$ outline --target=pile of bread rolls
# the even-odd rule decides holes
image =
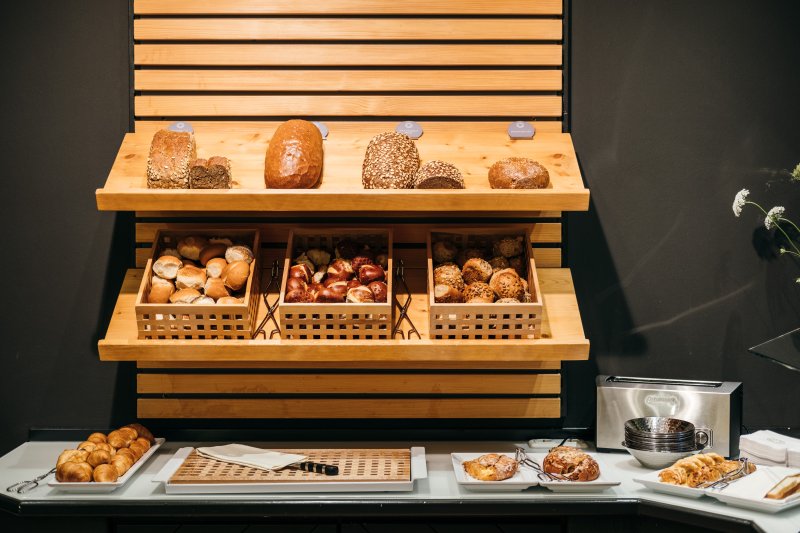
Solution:
[[[526,278],[525,259],[525,244],[523,236],[506,236],[491,241],[473,242],[463,249],[449,240],[438,240],[432,243],[432,251],[434,266],[434,302],[439,303],[527,303],[533,300]]]
[[[100,433],[93,433],[75,449],[64,450],[58,457],[56,467],[56,480],[60,482],[115,482],[127,472],[150,448],[155,442],[153,435],[147,428],[137,423],[133,423],[106,434]]]
[[[147,296],[147,303],[199,304],[206,305],[223,304],[240,304],[244,303],[243,292],[251,272],[251,264],[254,259],[253,249],[245,245],[233,243],[228,237],[206,237],[194,235],[185,237],[178,242],[177,249],[166,248],[153,264],[150,292]]]
[[[342,239],[336,245],[333,251],[317,248],[300,251],[288,273],[284,303],[384,303],[388,301],[387,271],[388,256],[385,251],[375,252],[367,245],[351,239]]]

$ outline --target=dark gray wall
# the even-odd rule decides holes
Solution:
[[[800,324],[800,293],[791,280],[800,274],[795,264],[759,259],[750,243],[759,221],[752,211],[736,220],[729,209],[734,193],[746,185],[760,198],[799,209],[797,189],[781,199],[781,185],[766,186],[775,169],[788,168],[800,160],[797,21],[793,2],[719,1],[572,0],[573,64],[572,116],[575,142],[594,201],[590,213],[569,215],[569,258],[576,279],[586,330],[593,343],[592,361],[569,366],[569,426],[592,424],[593,376],[600,372],[677,377],[744,380],[746,384],[746,422],[751,426],[799,425],[800,415],[787,399],[799,382],[795,375],[746,354],[745,348]],[[0,36],[5,59],[2,89],[2,218],[6,256],[0,263],[0,279],[7,280],[2,325],[0,453],[23,441],[30,426],[105,427],[134,417],[132,367],[98,361],[95,343],[105,329],[125,268],[132,262],[132,221],[128,215],[96,212],[93,191],[103,183],[128,122],[128,2],[93,0],[81,2],[24,2],[5,9]]]

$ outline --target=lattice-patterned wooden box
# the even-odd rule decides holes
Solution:
[[[391,338],[393,299],[392,271],[393,267],[392,250],[392,231],[388,229],[362,228],[293,229],[289,235],[282,279],[279,311],[282,338],[307,340],[312,339],[347,339],[374,340]],[[333,254],[337,243],[344,239],[352,239],[358,243],[367,244],[373,250],[383,249],[388,257],[386,272],[386,280],[388,297],[386,303],[285,303],[286,287],[290,268],[299,254],[311,248],[321,248],[329,251]]]
[[[525,227],[505,225],[491,228],[473,228],[432,230],[428,233],[427,244],[428,292],[429,309],[430,337],[434,339],[531,339],[540,337],[543,308],[542,298],[534,260],[531,251],[531,237],[529,228]],[[531,298],[531,303],[490,303],[486,304],[448,303],[436,303],[434,299],[434,270],[433,243],[444,240],[451,242],[462,250],[470,248],[484,249],[492,246],[492,241],[506,236],[522,238],[523,254],[524,278],[527,282]]]
[[[260,258],[260,235],[257,229],[225,228],[195,228],[183,230],[158,230],[153,245],[153,256],[147,262],[136,300],[135,306],[138,334],[138,339],[251,339],[257,320],[259,290]],[[153,263],[168,248],[175,248],[180,239],[192,235],[211,237],[227,237],[236,244],[244,244],[252,248],[255,257],[250,266],[250,275],[245,286],[242,304],[216,305],[157,303],[148,303],[153,273]]]

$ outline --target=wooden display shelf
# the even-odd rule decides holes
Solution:
[[[334,364],[343,367],[356,367],[373,364],[450,364],[454,363],[481,368],[500,363],[504,367],[540,361],[586,360],[589,353],[589,343],[584,334],[570,271],[562,268],[543,268],[538,270],[544,305],[541,339],[532,340],[431,340],[428,336],[428,325],[425,268],[407,268],[406,279],[412,293],[412,305],[408,313],[423,338],[410,340],[311,340],[307,341],[274,339],[233,340],[138,340],[134,304],[143,269],[131,269],[127,273],[105,338],[98,342],[100,360],[178,362],[267,362],[289,366],[306,363]],[[263,300],[259,310],[259,319],[265,315]],[[269,298],[271,302],[278,296],[273,292]],[[400,259],[405,255],[402,250],[398,254]],[[268,323],[267,335],[273,324]]]
[[[589,209],[589,191],[584,186],[570,134],[560,132],[560,122],[538,122],[534,140],[509,140],[505,129],[508,123],[492,122],[421,122],[426,133],[416,142],[423,162],[438,159],[453,163],[463,172],[467,188],[463,190],[363,190],[361,182],[361,168],[366,146],[373,135],[394,129],[394,122],[325,122],[331,131],[324,144],[324,168],[320,188],[305,190],[264,189],[263,173],[267,144],[279,122],[229,122],[193,121],[199,157],[222,155],[231,159],[235,188],[228,190],[159,190],[146,188],[146,163],[152,135],[170,122],[136,121],[136,133],[126,134],[104,187],[95,191],[99,210],[123,211],[230,212],[357,213],[415,212],[459,216],[469,213],[529,213],[545,211],[577,211]],[[488,169],[495,161],[511,156],[527,157],[540,161],[550,172],[551,188],[539,190],[498,190],[488,187]]]

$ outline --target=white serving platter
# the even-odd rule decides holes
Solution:
[[[548,489],[554,492],[567,493],[588,493],[604,491],[612,487],[620,485],[620,481],[613,480],[609,478],[607,472],[609,471],[601,460],[597,456],[591,455],[597,462],[600,469],[600,475],[596,480],[590,481],[540,481],[539,485]],[[538,454],[534,453],[527,453],[528,457],[534,460],[541,466],[547,454],[543,453]],[[529,468],[523,466],[523,469],[530,470]]]
[[[125,485],[135,474],[164,443],[165,438],[156,438],[156,443],[151,446],[145,454],[122,476],[115,482],[59,482],[55,480],[51,480],[47,485],[59,491],[79,493],[110,493]]]
[[[660,470],[656,470],[632,480],[656,492],[680,496],[695,499],[702,497],[706,494],[706,489],[686,487],[688,486],[676,485],[662,482],[658,479]]]
[[[427,478],[425,447],[411,447],[411,471],[410,480],[404,481],[354,482],[338,482],[334,481],[316,482],[244,483],[205,483],[201,484],[169,483],[169,480],[195,448],[187,447],[178,450],[152,479],[153,482],[163,483],[167,494],[255,494],[278,493],[333,493],[356,492],[413,492],[415,480]]]
[[[761,466],[753,473],[721,490],[705,490],[706,494],[729,505],[746,509],[770,513],[776,513],[800,506],[800,492],[781,500],[765,499],[766,493],[785,477],[800,472],[799,468],[775,467],[765,467]]]
[[[464,488],[470,490],[497,491],[520,491],[532,487],[537,486],[540,482],[536,472],[529,468],[519,468],[515,474],[510,478],[500,481],[483,481],[473,478],[467,474],[463,467],[463,462],[475,459],[488,453],[495,453],[505,455],[513,459],[514,457],[514,452],[497,452],[463,453],[451,453],[451,459],[454,472],[457,483]]]

